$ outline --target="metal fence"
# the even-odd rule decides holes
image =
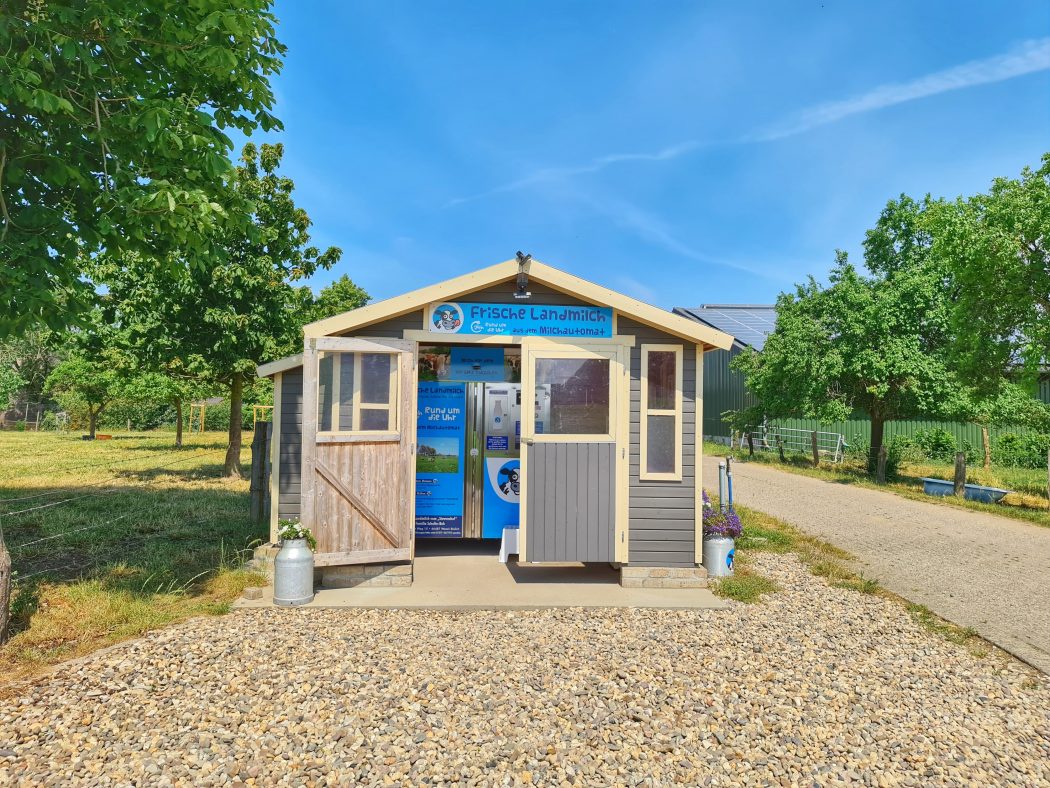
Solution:
[[[846,446],[845,437],[842,433],[817,431],[787,428],[777,425],[768,425],[739,435],[738,448],[758,451],[792,453],[812,455],[814,434],[816,436],[818,456],[832,463],[839,463],[843,460]]]

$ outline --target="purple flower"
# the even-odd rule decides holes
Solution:
[[[702,494],[704,504],[703,517],[703,536],[708,537],[729,537],[734,539],[739,538],[743,530],[741,520],[735,511],[722,512],[710,504],[710,500],[705,489]]]

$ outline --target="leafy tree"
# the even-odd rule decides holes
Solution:
[[[987,469],[991,466],[992,454],[989,433],[989,426],[1004,427],[1025,426],[1044,431],[1050,426],[1050,407],[1033,396],[1029,387],[1012,382],[1000,377],[998,381],[999,388],[989,394],[986,382],[982,388],[971,387],[967,391],[961,418],[981,426],[982,435],[983,465]]]
[[[75,414],[83,414],[86,418],[90,438],[95,437],[98,418],[106,407],[120,395],[121,377],[118,368],[113,362],[112,354],[108,352],[94,358],[80,350],[76,350],[54,368],[48,378],[46,391],[56,398],[65,411]]]
[[[310,322],[317,321],[355,309],[367,304],[370,299],[369,294],[362,288],[351,280],[348,275],[344,274],[321,290],[313,302],[310,312]]]
[[[937,213],[935,253],[951,272],[959,288],[952,323],[956,338],[956,355],[969,380],[983,389],[995,391],[1005,373],[1032,381],[1050,359],[1050,152],[1038,170],[1024,169],[1019,179],[995,179],[988,193],[955,202]]]
[[[38,402],[42,399],[44,387],[47,377],[57,360],[52,346],[55,340],[54,333],[47,329],[34,329],[0,342],[0,376],[12,381],[21,381],[13,393],[19,393],[24,400],[30,402]]]
[[[247,144],[231,185],[231,204],[247,206],[251,233],[222,228],[215,243],[223,247],[223,256],[201,260],[182,259],[172,266],[158,266],[142,255],[101,266],[100,277],[108,286],[113,303],[114,321],[124,327],[138,354],[155,362],[154,371],[166,364],[189,377],[221,384],[228,389],[231,408],[228,449],[225,462],[226,475],[239,477],[243,394],[246,382],[252,380],[257,364],[291,353],[301,346],[303,291],[292,284],[322,268],[329,269],[339,258],[342,252],[333,246],[322,252],[309,244],[310,219],[304,210],[296,207],[292,198],[293,182],[277,173],[284,146]]]
[[[10,0],[0,10],[0,260],[0,337],[41,322],[56,328],[90,308],[94,292],[81,275],[83,262],[99,252],[138,249],[161,257],[176,250],[203,258],[223,255],[224,247],[217,242],[215,227],[241,214],[225,215],[223,189],[233,143],[223,131],[231,128],[245,134],[281,125],[269,112],[275,100],[268,79],[280,70],[285,48],[277,39],[269,0]]]
[[[826,422],[846,419],[855,410],[865,411],[871,419],[871,459],[876,458],[883,443],[886,420],[926,416],[950,417],[961,408],[961,388],[945,359],[947,317],[944,289],[922,262],[927,246],[887,241],[903,225],[900,220],[911,208],[892,202],[883,213],[872,241],[871,266],[883,273],[862,276],[840,251],[827,288],[812,280],[777,299],[777,322],[761,353],[751,351],[739,355],[733,365],[745,374],[748,387],[760,402],[759,410],[772,417],[798,416]]]

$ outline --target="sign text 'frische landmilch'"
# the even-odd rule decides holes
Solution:
[[[454,302],[442,302],[429,305],[427,313],[427,329],[435,334],[538,336],[589,338],[609,338],[613,336],[612,309],[607,307],[528,304],[505,304]]]

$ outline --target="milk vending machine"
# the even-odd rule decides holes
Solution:
[[[464,498],[464,537],[501,538],[505,527],[516,527],[519,523],[519,496],[521,488],[520,443],[521,385],[516,383],[468,383],[467,402],[466,468]]]

